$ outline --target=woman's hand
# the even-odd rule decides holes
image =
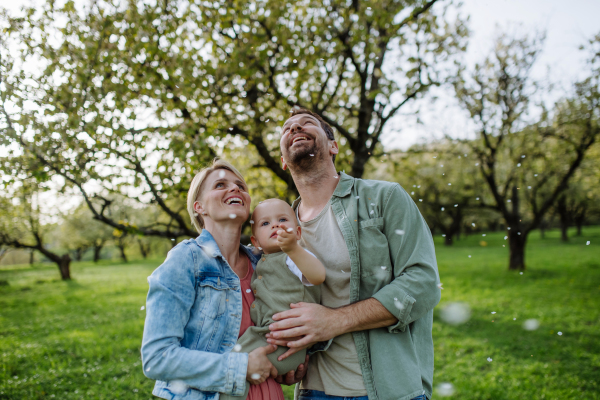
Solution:
[[[267,354],[273,353],[278,347],[274,345],[268,345],[256,349],[249,353],[248,360],[247,374],[246,379],[253,385],[257,385],[263,383],[271,375],[274,379],[277,375],[277,370],[267,358]]]

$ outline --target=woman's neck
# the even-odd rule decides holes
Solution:
[[[217,244],[222,255],[226,260],[234,271],[237,273],[236,268],[240,257],[240,253],[241,225],[232,223],[222,224],[206,221],[207,223],[205,227],[211,234]]]

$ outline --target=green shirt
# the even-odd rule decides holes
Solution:
[[[430,398],[432,394],[433,371],[434,365],[432,333],[433,309],[440,299],[439,278],[432,236],[426,223],[412,199],[397,183],[357,179],[341,173],[339,182],[331,200],[333,210],[349,251],[351,263],[350,298],[351,303],[373,297],[399,320],[392,326],[353,333],[364,382],[370,400],[407,400],[423,394]],[[294,209],[299,205],[299,198],[293,204]]]

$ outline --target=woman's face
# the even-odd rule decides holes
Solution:
[[[233,172],[223,169],[219,169],[211,172],[203,183],[198,200],[194,204],[194,210],[201,215],[206,223],[211,221],[218,222],[237,222],[241,225],[248,218],[251,199],[247,191],[247,187]]]

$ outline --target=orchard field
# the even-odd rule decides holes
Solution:
[[[459,240],[452,247],[443,246],[440,234],[435,237],[441,279],[443,283],[442,300],[436,311],[433,331],[436,359],[434,399],[453,393],[447,398],[466,399],[600,399],[600,278],[600,227],[586,227],[581,237],[571,236],[569,243],[560,243],[558,231],[548,231],[544,240],[537,232],[532,233],[527,250],[527,270],[522,274],[507,271],[507,251],[502,233],[481,233]],[[72,267],[73,282],[60,281],[56,266],[48,264],[5,266],[0,270],[0,399],[150,399],[153,382],[143,376],[139,351],[145,314],[143,309],[147,287],[146,277],[161,263],[160,259],[123,264],[107,261],[74,263]],[[470,319],[465,323],[451,326],[440,319],[440,310],[454,302],[466,303],[470,308]],[[523,329],[523,322],[536,319],[540,326],[534,330]],[[286,397],[291,397],[292,388],[285,388]]]

